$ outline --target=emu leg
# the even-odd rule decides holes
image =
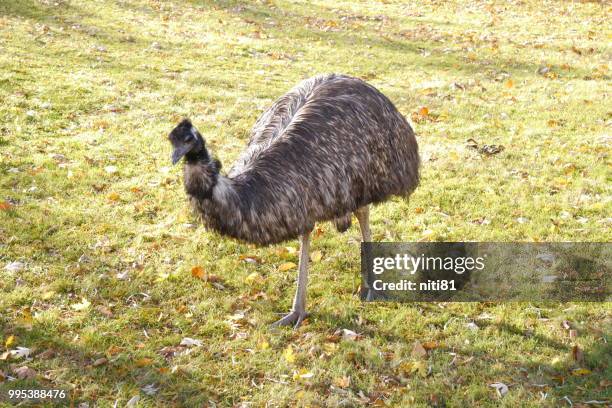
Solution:
[[[306,296],[308,277],[308,265],[309,251],[310,231],[300,236],[300,250],[298,271],[297,288],[294,299],[292,310],[285,316],[271,325],[274,327],[291,325],[292,323],[296,329],[308,315],[305,310],[306,302]]]
[[[362,242],[370,242],[372,241],[371,237],[371,233],[369,223],[369,208],[367,205],[356,210],[354,213],[357,218],[358,219],[362,235]]]
[[[369,223],[369,206],[365,206],[356,210],[354,213],[357,218],[358,219],[362,235],[362,242],[370,242],[372,241],[371,237],[371,233]],[[369,288],[366,298],[368,300],[372,300],[372,292]]]

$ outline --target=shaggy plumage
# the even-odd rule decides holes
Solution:
[[[359,79],[337,74],[330,74],[305,80],[277,100],[255,123],[248,146],[226,176],[220,174],[221,163],[211,157],[206,148],[204,139],[188,120],[181,122],[170,134],[169,138],[174,147],[173,159],[175,163],[185,156],[184,183],[192,204],[207,225],[222,234],[245,241],[262,245],[275,243],[299,237],[308,245],[308,236],[316,222],[333,220],[339,231],[349,229],[353,212],[367,225],[367,206],[372,203],[380,203],[392,195],[407,196],[416,188],[419,178],[419,159],[417,143],[412,129],[390,100],[375,88]]]

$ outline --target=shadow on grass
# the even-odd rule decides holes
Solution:
[[[26,366],[36,369],[38,365],[46,366],[47,370],[38,372],[35,379],[21,379],[0,382],[0,405],[8,401],[8,389],[62,389],[68,391],[68,400],[76,406],[80,402],[91,402],[96,397],[82,395],[80,384],[93,382],[99,387],[115,390],[117,395],[121,389],[125,394],[120,399],[122,405],[133,395],[145,396],[140,390],[148,384],[153,384],[161,390],[153,397],[157,404],[168,406],[184,406],[193,398],[202,401],[220,399],[217,394],[208,390],[197,376],[182,371],[178,374],[180,383],[176,383],[177,378],[173,378],[160,366],[143,358],[132,356],[110,356],[107,351],[75,345],[64,338],[58,333],[52,333],[36,327],[28,330],[18,327],[4,326],[0,325],[0,333],[10,333],[25,341],[33,351],[33,360],[15,359],[0,361],[0,371],[16,378],[15,368]],[[94,363],[104,355],[108,356],[108,361],[95,367]],[[43,357],[45,352],[52,352],[51,356]],[[57,406],[65,406],[65,402],[57,402]],[[118,335],[110,335],[113,339],[118,340]],[[125,393],[132,391],[126,398]],[[50,401],[48,406],[55,406]],[[72,389],[66,386],[71,383]],[[147,367],[142,365],[147,361]]]

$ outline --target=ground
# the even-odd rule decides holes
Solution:
[[[385,93],[414,125],[423,159],[421,184],[409,201],[393,200],[373,209],[371,218],[375,241],[610,241],[610,6],[606,2],[534,1],[412,1],[334,2],[130,1],[0,0],[0,405],[6,404],[8,388],[66,388],[77,405],[122,406],[140,396],[139,406],[543,406],[568,406],[609,400],[612,374],[610,342],[611,303],[462,303],[365,304],[358,299],[359,233],[356,225],[341,235],[329,224],[319,225],[313,244],[309,306],[312,315],[299,330],[272,330],[267,326],[290,308],[294,286],[297,241],[259,249],[205,231],[190,213],[182,187],[180,166],[171,167],[167,134],[182,117],[191,117],[227,170],[247,142],[249,130],[261,111],[301,79],[320,73],[340,72],[364,78]],[[508,392],[497,392],[492,383],[506,383]],[[18,356],[18,347],[28,348],[30,356]]]

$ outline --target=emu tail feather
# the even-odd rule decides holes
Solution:
[[[351,215],[350,213],[338,218],[337,218],[333,220],[335,226],[338,231],[338,232],[342,233],[348,230],[351,226]]]

